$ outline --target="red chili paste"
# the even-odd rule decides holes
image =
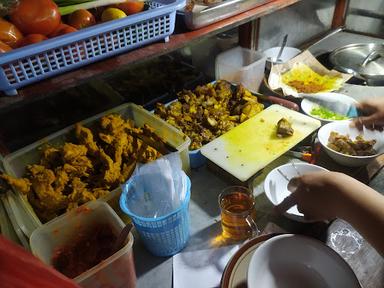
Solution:
[[[99,224],[84,231],[80,231],[78,235],[67,244],[65,246],[56,248],[53,254],[52,263],[55,269],[70,278],[74,278],[82,273],[95,266],[105,259],[111,256],[116,251],[113,251],[117,236],[110,225],[104,224]]]

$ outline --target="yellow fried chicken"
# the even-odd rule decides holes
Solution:
[[[15,178],[10,176],[6,174],[1,174],[0,177],[5,180],[8,184],[17,189],[24,194],[25,194],[29,193],[31,186],[32,185],[29,179],[25,178]]]
[[[66,142],[61,146],[47,146],[42,150],[39,164],[27,166],[25,178],[14,178],[7,175],[0,175],[5,180],[16,189],[26,195],[29,202],[42,222],[48,221],[65,212],[75,208],[87,202],[107,195],[120,184],[126,181],[131,175],[138,162],[145,163],[156,159],[162,155],[152,144],[164,149],[163,154],[168,153],[164,141],[154,133],[154,129],[147,125],[138,129],[131,120],[125,120],[119,115],[112,114],[101,118],[98,126],[87,128],[80,124],[75,125],[75,143]]]

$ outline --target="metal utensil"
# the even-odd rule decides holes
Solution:
[[[284,174],[281,170],[277,168],[277,170],[289,183],[290,180],[287,175]]]
[[[128,223],[121,231],[115,243],[114,248],[114,252],[116,252],[120,250],[123,247],[128,236],[133,227],[134,226],[130,223]]]
[[[282,63],[282,60],[280,58],[287,43],[288,34],[286,34],[283,39],[282,45],[276,58],[276,63]]]

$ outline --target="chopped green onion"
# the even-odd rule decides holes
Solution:
[[[330,120],[342,120],[349,119],[349,117],[334,112],[322,106],[317,106],[319,107],[314,107],[310,112],[311,115],[316,116],[323,119]]]

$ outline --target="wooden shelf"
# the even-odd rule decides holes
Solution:
[[[172,52],[204,37],[208,37],[238,26],[291,5],[301,0],[275,0],[254,8],[247,11],[194,31],[189,31],[171,35],[169,42],[165,43],[155,43],[137,49],[81,68],[64,74],[41,81],[18,90],[20,95],[11,97],[0,97],[0,108],[7,106],[16,102],[23,101],[27,98],[39,96],[72,87],[85,82],[89,79],[111,72],[115,72],[125,68],[130,64]]]

